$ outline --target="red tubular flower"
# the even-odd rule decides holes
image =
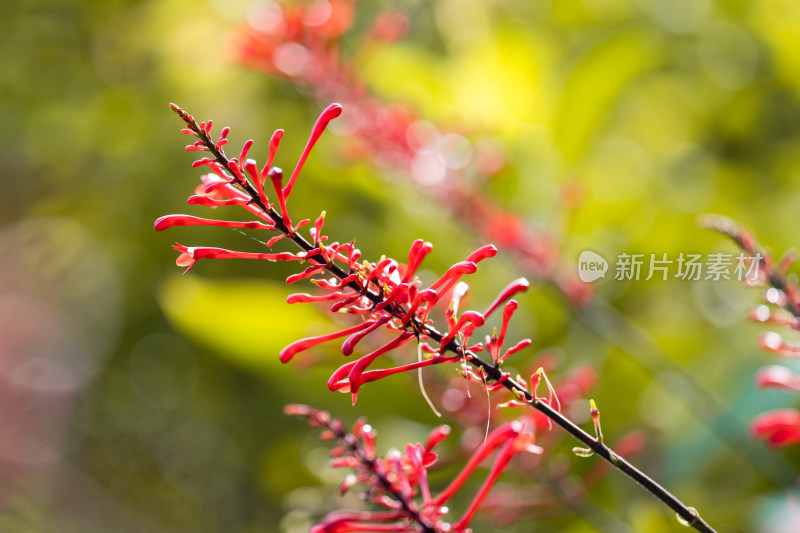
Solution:
[[[291,275],[287,277],[286,282],[287,284],[291,284],[301,280],[306,279],[314,275],[324,271],[324,265],[312,265],[307,267],[303,272]]]
[[[188,205],[198,205],[211,207],[234,206],[244,206],[247,202],[246,200],[238,198],[228,199],[218,199],[205,195],[192,195],[187,200]]]
[[[506,334],[509,321],[518,307],[518,303],[514,300],[510,300],[506,305],[503,312],[503,319],[500,332],[497,337],[493,337],[487,342],[486,349],[492,356],[493,360],[496,365],[501,362],[500,351],[504,344]]]
[[[493,257],[497,254],[497,248],[493,245],[489,244],[481,247],[467,257],[465,261],[476,263],[476,264],[484,259],[488,258]]]
[[[533,436],[520,421],[508,422],[491,432],[484,443],[475,450],[467,464],[445,490],[436,496],[432,495],[428,483],[428,469],[435,465],[437,457],[433,450],[450,433],[449,426],[440,426],[431,431],[424,445],[410,442],[404,446],[405,453],[395,450],[384,458],[374,455],[376,432],[361,419],[348,434],[341,422],[331,418],[328,413],[304,406],[293,406],[286,407],[286,413],[306,418],[312,426],[321,428],[325,440],[337,440],[332,453],[332,467],[352,469],[353,475],[346,478],[345,485],[347,489],[357,482],[366,485],[368,500],[389,510],[379,512],[357,511],[335,511],[327,515],[311,531],[321,532],[334,531],[426,531],[435,533],[464,532],[491,488],[508,465],[513,456],[520,452],[541,453],[541,448],[533,444]],[[442,520],[448,509],[443,505],[457,493],[482,462],[495,452],[497,454],[486,478],[463,516],[452,526]]]
[[[475,327],[479,327],[483,325],[485,321],[483,315],[475,311],[465,311],[459,318],[455,325],[441,341],[441,349],[443,350],[455,336],[457,334],[464,329],[466,325],[472,323]]]
[[[327,385],[330,391],[337,391],[345,393],[350,392],[350,383],[347,377],[358,360],[354,360],[344,364],[332,373],[328,380]]]
[[[399,283],[386,295],[383,301],[375,306],[375,311],[380,311],[386,307],[389,306],[398,301],[402,298],[406,297],[410,289],[410,285],[407,283]]]
[[[426,459],[425,460],[426,466],[430,466],[435,461],[436,457],[431,451],[448,437],[452,429],[446,425],[441,425],[434,428],[429,434],[425,444]]]
[[[274,246],[277,242],[289,236],[286,234],[280,234],[271,238],[267,241],[266,246],[268,248],[272,248],[270,247]]]
[[[393,266],[394,268],[392,271],[397,268],[397,264],[392,258],[385,258],[375,265],[370,267],[368,272],[363,282],[363,287],[365,288],[369,287],[369,283],[376,279],[380,281],[384,279],[390,273],[387,269]]]
[[[287,297],[287,303],[291,304],[300,303],[315,303],[340,299],[347,296],[352,293],[334,292],[332,293],[317,295],[313,295],[302,293],[295,293]]]
[[[529,284],[528,280],[524,278],[520,278],[515,280],[505,287],[496,298],[484,312],[484,316],[488,318],[496,309],[515,294],[519,292],[527,291]]]
[[[268,171],[271,168],[280,145],[280,142],[284,134],[284,129],[276,129],[271,137],[269,145],[268,157],[267,161],[261,171],[261,178],[266,179]]]
[[[259,173],[255,160],[249,159],[243,161],[242,167],[249,177],[251,182],[255,187],[258,193],[258,196],[262,204],[269,207],[270,203],[263,188],[263,182]]]
[[[327,126],[332,120],[340,115],[342,111],[342,105],[334,103],[329,105],[318,118],[313,128],[310,136],[298,162],[289,180],[284,189],[284,195],[287,199],[290,195],[295,182],[310,152]]]
[[[449,284],[451,285],[455,284],[462,275],[475,273],[477,269],[477,265],[473,262],[469,261],[462,261],[450,267],[435,283],[431,285],[430,289],[435,290],[445,287]],[[438,291],[443,294],[448,289],[445,289]]]
[[[362,378],[362,374],[366,369],[373,362],[380,356],[402,345],[414,337],[414,333],[406,331],[382,347],[360,358],[351,369],[348,378],[350,385],[350,391],[352,394],[352,403],[355,404],[360,387],[363,383]]]
[[[445,312],[445,316],[449,329],[452,330],[456,324],[456,319],[462,299],[465,297],[470,287],[464,282],[458,282],[452,291],[450,304]]]
[[[408,263],[402,281],[404,283],[409,282],[426,255],[432,251],[433,245],[418,238],[412,245],[409,252]]]
[[[434,365],[440,364],[461,362],[462,358],[458,356],[445,356],[439,355],[431,358],[391,368],[364,371],[361,375],[361,384],[379,380],[392,375],[407,372]],[[350,380],[343,377],[348,375],[358,361],[352,361],[342,366],[333,373],[328,382],[328,386],[331,391],[350,392]]]
[[[376,320],[371,320],[365,323],[369,325],[366,327],[348,337],[343,344],[341,350],[344,355],[351,355],[357,343],[367,335],[373,332],[388,322],[390,318],[389,316],[384,316]]]
[[[218,150],[228,142],[227,137],[230,131],[230,127],[224,127],[221,131],[220,135],[216,143],[215,142],[215,146]],[[190,129],[188,133],[193,133]]]
[[[292,230],[291,219],[290,219],[287,208],[287,195],[285,190],[282,185],[283,174],[281,169],[278,167],[271,167],[267,175],[271,182],[276,193],[278,200],[283,223],[291,232]]]
[[[313,337],[298,340],[285,347],[280,353],[280,360],[284,363],[288,362],[295,354],[327,341],[350,335],[369,326],[369,323],[365,322],[349,328],[329,334]]]
[[[360,293],[357,293],[352,296],[342,299],[331,306],[331,312],[345,312],[361,314],[366,311],[362,308],[356,306],[361,303],[364,298]]]
[[[754,436],[765,439],[769,445],[779,447],[800,444],[800,411],[793,409],[783,408],[766,412],[759,415],[752,421],[751,428]]]
[[[421,306],[435,301],[437,294],[436,290],[428,289],[417,292],[412,302],[408,311],[401,319],[402,324],[404,325],[408,324],[411,319],[415,317]],[[422,318],[424,323],[424,315]]]
[[[531,453],[542,453],[541,449],[533,444],[533,434],[524,433],[524,424],[516,420],[504,424],[491,432],[484,442],[474,453],[466,465],[450,485],[433,500],[432,504],[440,506],[445,504],[461,487],[474,471],[493,451],[504,445],[511,445],[509,449],[495,460],[498,467],[491,472],[484,487],[488,490],[487,483],[490,487],[508,463],[509,457],[521,451],[527,451]],[[485,497],[483,487],[477,497]],[[468,524],[469,520],[461,524],[462,528]]]
[[[248,153],[254,142],[251,138],[244,143],[238,159],[239,164],[242,169],[247,159]]]
[[[521,433],[509,439],[504,443],[497,456],[486,479],[476,495],[463,515],[453,526],[453,531],[462,531],[466,529],[474,517],[480,506],[488,495],[490,490],[510,461],[517,453],[524,451],[531,453],[542,453],[542,449],[533,444],[533,434],[529,433]],[[517,420],[510,424],[521,424]]]
[[[362,532],[393,532],[414,531],[409,526],[401,523],[384,524],[379,522],[396,521],[403,518],[403,514],[396,511],[386,512],[342,511],[336,511],[326,516],[322,522],[312,527],[309,533],[339,533]]]
[[[273,261],[289,261],[293,260],[302,261],[306,258],[304,253],[294,254],[288,252],[274,253],[257,253],[233,251],[220,248],[208,247],[187,247],[177,243],[172,247],[181,253],[176,261],[177,266],[187,266],[184,274],[190,270],[199,259],[255,259]]]
[[[242,171],[236,159],[233,159],[228,162],[228,169],[237,181],[237,182],[243,184],[248,182]]]
[[[775,365],[771,365],[762,368],[757,372],[755,382],[761,388],[766,388],[773,387],[800,392],[800,375],[796,374],[786,367]]]
[[[315,245],[319,245],[320,242],[325,242],[323,241],[328,239],[322,235],[321,231],[325,220],[326,212],[322,211],[320,215],[315,221],[314,228],[314,232],[312,236]]]

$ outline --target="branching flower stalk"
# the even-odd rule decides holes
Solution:
[[[797,250],[788,250],[777,262],[769,252],[760,246],[752,232],[726,217],[714,215],[705,215],[699,219],[700,226],[720,232],[738,245],[742,252],[736,260],[743,261],[749,258],[752,275],[746,276],[745,280],[749,285],[762,287],[764,303],[753,310],[749,319],[763,324],[800,331],[800,288],[796,277],[788,273],[790,267],[797,259]],[[800,411],[792,408],[778,408],[760,414],[752,421],[751,430],[756,437],[765,439],[769,445],[777,447],[800,444]],[[783,365],[770,365],[760,369],[756,375],[756,384],[762,388],[776,388],[800,393],[800,375]],[[761,335],[759,343],[762,348],[783,358],[795,359],[800,357],[800,345],[785,341],[783,336],[775,330]]]
[[[595,422],[596,436],[590,435],[561,413],[558,400],[543,371],[538,371],[531,376],[530,387],[521,376],[513,377],[501,367],[506,358],[531,344],[528,338],[506,348],[505,339],[508,323],[519,305],[511,296],[528,288],[528,282],[523,278],[510,283],[484,312],[459,309],[469,287],[460,278],[476,271],[479,262],[495,255],[497,251],[493,245],[483,246],[452,267],[428,288],[422,288],[415,272],[432,248],[430,243],[418,240],[412,244],[406,265],[387,257],[376,263],[360,260],[361,255],[354,243],[328,243],[329,238],[322,234],[325,217],[324,211],[308,230],[310,241],[297,231],[311,223],[309,219],[293,222],[288,210],[288,199],[309,153],[330,121],[342,113],[341,105],[331,104],[319,117],[297,165],[284,186],[282,170],[272,164],[284,131],[277,130],[270,141],[268,161],[260,170],[254,160],[246,157],[254,141],[246,141],[239,157],[229,158],[223,150],[230,129],[225,127],[215,141],[211,136],[212,121],[200,123],[173,103],[172,108],[187,125],[182,131],[196,139],[186,150],[209,154],[194,163],[194,167],[207,166],[210,170],[187,203],[215,207],[238,205],[249,211],[257,220],[242,222],[207,219],[186,215],[168,215],[157,220],[154,227],[160,231],[173,226],[204,225],[265,230],[276,233],[265,245],[269,249],[282,239],[289,239],[301,250],[297,253],[283,252],[241,252],[209,247],[189,247],[175,243],[174,248],[180,252],[177,264],[191,269],[199,259],[214,258],[221,259],[236,258],[309,263],[305,270],[286,279],[288,284],[309,278],[324,294],[291,294],[287,303],[331,302],[331,311],[360,315],[361,323],[343,330],[294,342],[281,351],[281,360],[286,363],[298,353],[330,340],[345,338],[341,352],[351,356],[360,341],[379,329],[392,331],[393,339],[379,348],[339,367],[329,378],[328,388],[351,394],[354,404],[362,385],[396,374],[438,364],[457,363],[466,379],[481,383],[489,393],[505,388],[516,397],[506,405],[533,407],[584,445],[579,455],[595,454],[635,481],[675,512],[682,523],[702,532],[715,532],[692,507],[688,506],[603,443],[598,410],[592,405],[592,417]],[[369,369],[374,361],[414,339],[425,358],[412,363],[386,369]],[[501,330],[486,337],[485,342],[470,344],[470,338],[491,314],[502,308]],[[430,316],[431,310],[446,298],[450,301],[445,311],[446,331],[437,329]],[[269,184],[274,191],[276,202],[271,202],[265,190]],[[549,391],[541,397],[537,392],[542,381]],[[485,351],[491,359],[478,356]],[[333,528],[324,531],[346,531]]]
[[[339,120],[340,132],[347,135],[340,152],[350,159],[370,162],[379,173],[406,180],[485,242],[492,242],[504,253],[513,256],[519,269],[535,281],[553,285],[563,297],[576,323],[582,323],[652,375],[679,375],[684,392],[673,399],[683,403],[724,441],[763,474],[780,485],[791,481],[793,471],[786,462],[760,455],[758,447],[744,446],[738,439],[738,418],[728,405],[720,402],[650,339],[642,338],[639,327],[594,293],[592,285],[579,280],[572,265],[566,269],[563,254],[552,231],[536,227],[486,194],[485,185],[501,177],[508,164],[505,152],[489,137],[481,137],[478,131],[464,131],[463,124],[455,127],[428,122],[410,104],[381,98],[361,74],[362,59],[379,54],[382,47],[403,38],[413,23],[403,11],[380,11],[366,28],[363,20],[356,24],[358,0],[316,0],[255,2],[246,22],[229,35],[240,64],[266,74],[273,80],[283,80],[300,94],[323,106],[334,100],[346,105],[345,113]],[[573,208],[581,202],[582,190],[578,181],[568,180],[560,192],[564,207]],[[646,341],[646,346],[631,341],[635,338]],[[718,420],[727,419],[724,431]],[[793,417],[800,426],[800,415]]]
[[[395,450],[384,457],[377,456],[375,447],[376,431],[362,419],[357,420],[351,432],[347,431],[340,420],[332,418],[328,412],[295,403],[284,408],[287,414],[306,419],[312,427],[322,428],[321,439],[335,440],[336,444],[331,453],[333,467],[344,467],[352,470],[339,487],[341,495],[358,482],[368,487],[367,500],[388,509],[382,512],[342,511],[330,513],[318,525],[311,529],[311,533],[324,533],[350,531],[419,531],[423,533],[452,532],[466,531],[478,508],[512,457],[521,452],[542,453],[542,449],[533,443],[533,434],[525,430],[524,424],[519,421],[508,422],[495,429],[475,452],[456,478],[439,495],[433,496],[428,483],[428,470],[438,459],[433,449],[449,435],[451,429],[445,425],[434,428],[424,444],[406,444],[405,453]],[[452,525],[440,520],[449,510],[445,505],[471,475],[482,461],[498,450],[489,474],[460,519]]]

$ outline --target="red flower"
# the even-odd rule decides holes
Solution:
[[[765,412],[758,416],[752,421],[751,428],[753,433],[756,437],[763,438],[771,445],[776,446],[785,446],[789,445],[800,444],[800,411],[793,409],[783,408]]]
[[[756,375],[756,383],[760,388],[775,387],[800,392],[800,375],[796,374],[786,367],[775,365],[771,365],[760,369]]]

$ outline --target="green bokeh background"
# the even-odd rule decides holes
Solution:
[[[276,353],[291,340],[331,328],[329,318],[312,308],[291,308],[282,303],[289,291],[282,283],[291,267],[257,262],[204,262],[182,278],[171,242],[253,249],[253,240],[234,232],[189,227],[160,234],[151,229],[157,216],[190,210],[183,202],[198,181],[168,102],[177,102],[200,119],[232,127],[231,147],[253,137],[260,161],[273,128],[287,130],[278,164],[291,167],[320,108],[286,84],[236,65],[230,37],[243,22],[250,2],[238,0],[64,1],[30,0],[8,4],[0,28],[0,166],[4,188],[0,203],[0,362],[2,366],[0,450],[0,532],[298,532],[337,504],[324,450],[310,430],[280,414],[288,401],[321,405],[347,420],[369,415],[384,449],[423,438],[436,421],[410,378],[399,376],[366,389],[353,409],[347,396],[329,393],[323,384],[340,360],[331,348],[310,368],[280,365]],[[353,59],[361,75],[379,97],[408,104],[433,122],[492,137],[506,148],[509,168],[487,186],[486,195],[556,236],[568,269],[581,250],[591,248],[610,258],[620,252],[677,254],[735,250],[724,239],[695,225],[698,213],[719,212],[742,222],[778,253],[800,242],[796,219],[800,202],[800,6],[790,1],[632,0],[388,0],[358,5],[355,34],[382,8],[401,9],[411,19],[410,33],[398,43],[374,47]],[[584,310],[572,311],[554,287],[539,283],[524,297],[512,334],[534,338],[534,352],[555,348],[559,358],[555,379],[580,363],[592,365],[601,377],[592,394],[600,405],[607,438],[639,427],[648,434],[648,448],[633,461],[701,512],[720,531],[796,532],[800,503],[796,488],[800,459],[797,450],[771,451],[748,436],[748,420],[767,409],[798,404],[791,394],[756,390],[752,377],[757,368],[775,361],[755,346],[760,327],[745,322],[746,311],[758,302],[758,292],[732,283],[661,281],[621,283],[608,278],[598,283],[596,301]],[[327,134],[312,156],[293,197],[293,212],[312,218],[325,208],[329,232],[338,241],[356,237],[365,257],[403,256],[416,237],[436,244],[426,267],[439,272],[483,243],[405,180],[384,180],[370,166],[340,157],[341,138]],[[507,527],[507,531],[615,532],[657,533],[684,530],[670,513],[628,480],[612,472],[579,506]],[[510,256],[500,256],[473,278],[473,299],[480,308],[509,280],[525,275]],[[545,460],[544,470],[571,464],[576,481],[587,466],[563,444]],[[565,206],[561,191],[578,185],[581,203]],[[476,532],[492,527],[478,520]]]

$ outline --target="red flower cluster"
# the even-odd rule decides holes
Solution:
[[[293,222],[286,206],[294,185],[311,150],[330,121],[341,113],[341,106],[333,104],[323,111],[316,123],[297,165],[284,186],[282,169],[272,165],[283,131],[278,129],[273,135],[266,164],[259,169],[255,161],[247,157],[253,141],[246,142],[238,158],[227,159],[224,150],[230,128],[223,129],[216,141],[211,138],[211,121],[199,124],[176,105],[172,107],[189,126],[182,132],[198,139],[186,150],[207,152],[211,156],[198,159],[193,167],[206,166],[213,172],[203,176],[201,184],[188,200],[189,204],[214,207],[239,206],[250,212],[257,219],[243,222],[202,218],[181,214],[169,215],[156,220],[154,229],[161,231],[173,226],[206,225],[263,230],[277,234],[266,242],[267,249],[287,237],[300,247],[300,253],[243,252],[211,247],[189,247],[175,243],[174,248],[180,252],[177,264],[191,269],[199,259],[260,259],[274,261],[296,261],[310,264],[302,272],[289,276],[286,281],[290,284],[307,278],[322,290],[320,294],[297,293],[288,296],[288,304],[331,302],[330,311],[358,315],[363,318],[357,325],[324,335],[298,340],[280,351],[281,362],[288,362],[298,353],[330,340],[345,338],[340,351],[348,357],[366,336],[381,329],[390,331],[393,338],[377,349],[341,366],[332,375],[328,383],[330,390],[351,393],[354,404],[361,385],[398,373],[444,363],[462,362],[467,377],[485,384],[488,378],[469,369],[465,364],[477,353],[486,351],[497,369],[507,357],[531,344],[529,338],[506,347],[507,326],[519,304],[511,297],[529,287],[525,278],[511,282],[485,311],[461,310],[462,301],[469,288],[460,278],[476,271],[478,262],[496,255],[497,249],[491,245],[483,246],[449,269],[429,287],[423,288],[415,273],[433,246],[419,239],[412,244],[406,265],[387,257],[376,263],[363,260],[353,241],[346,243],[331,242],[322,232],[325,216],[324,211],[309,229],[309,241],[299,234],[299,230],[310,223],[309,219]],[[416,362],[390,368],[374,369],[369,368],[380,357],[412,340],[417,340],[420,356]],[[501,331],[486,337],[485,341],[469,345],[470,338],[489,316],[502,307]],[[442,302],[448,302],[445,314],[448,331],[440,333],[432,327],[429,313]],[[265,191],[266,182],[271,183],[277,202],[271,202]],[[502,381],[498,379],[493,388],[502,387]]]
[[[340,420],[331,418],[328,412],[301,405],[288,405],[285,413],[307,419],[312,426],[322,428],[321,439],[335,440],[336,444],[331,453],[333,467],[351,469],[353,473],[347,476],[340,486],[340,493],[344,493],[356,484],[363,484],[367,489],[365,496],[371,502],[385,509],[381,511],[335,511],[324,517],[320,523],[311,529],[311,533],[341,533],[361,531],[379,531],[441,533],[466,531],[476,512],[488,495],[491,488],[514,456],[521,452],[540,454],[543,450],[534,444],[534,434],[526,430],[523,423],[517,420],[505,423],[490,433],[484,442],[474,452],[462,470],[445,489],[436,495],[432,494],[428,481],[428,470],[438,459],[433,449],[446,438],[450,431],[449,426],[439,426],[431,432],[424,444],[406,444],[404,453],[396,450],[385,457],[378,456],[375,451],[376,431],[361,418],[349,433]],[[441,519],[450,511],[445,505],[462,487],[478,466],[497,450],[487,477],[460,518],[453,525]]]
[[[764,288],[764,303],[751,312],[750,320],[800,332],[800,292],[796,277],[787,276],[789,268],[797,259],[796,252],[789,251],[778,261],[759,246],[753,234],[726,217],[706,216],[700,220],[701,225],[718,231],[729,237],[757,262],[758,274],[755,280],[747,283]],[[772,446],[783,446],[800,444],[800,410],[789,408],[779,408],[761,414],[753,420],[751,428],[755,436],[765,439]],[[800,392],[800,376],[785,366],[771,365],[758,370],[755,383],[762,388],[776,388]],[[800,345],[785,342],[781,334],[775,331],[762,334],[759,343],[761,347],[782,357],[800,358]]]
[[[584,305],[591,296],[591,285],[581,282],[571,269],[562,270],[560,249],[546,232],[534,230],[523,218],[492,203],[474,183],[481,184],[505,168],[505,155],[492,143],[471,141],[456,133],[440,133],[436,126],[419,118],[418,114],[402,104],[388,104],[371,95],[364,82],[358,79],[356,70],[342,54],[341,37],[353,24],[355,0],[318,0],[288,4],[270,3],[268,8],[254,10],[235,36],[240,59],[245,65],[290,82],[301,91],[307,93],[321,105],[331,101],[341,101],[347,109],[343,115],[341,128],[349,137],[349,156],[369,159],[384,172],[409,178],[466,224],[482,234],[483,238],[515,253],[522,268],[537,278],[554,282],[574,305]],[[408,19],[400,12],[391,11],[379,14],[358,46],[368,48],[378,42],[394,41],[402,36],[408,27]],[[467,180],[467,168],[473,179]]]
[[[478,262],[495,254],[497,249],[490,245],[482,247],[461,262],[454,265],[429,287],[423,289],[414,274],[425,255],[431,251],[432,244],[417,240],[412,244],[407,265],[402,265],[392,259],[385,259],[377,263],[357,262],[358,253],[349,254],[347,266],[350,274],[342,280],[311,279],[315,284],[327,292],[319,295],[295,294],[288,296],[288,303],[332,301],[331,311],[363,315],[364,320],[356,326],[325,335],[298,340],[285,348],[280,355],[282,361],[287,362],[297,353],[329,340],[345,338],[340,351],[348,357],[360,341],[369,334],[383,328],[395,332],[392,340],[370,353],[343,365],[333,373],[328,383],[329,389],[352,393],[354,404],[360,387],[364,384],[393,374],[442,363],[465,362],[472,354],[487,350],[498,367],[510,355],[529,345],[531,341],[527,338],[503,350],[508,323],[517,307],[517,301],[509,300],[516,292],[528,289],[528,283],[523,279],[512,282],[484,312],[470,311],[459,312],[460,301],[468,289],[466,283],[459,281],[462,276],[476,272]],[[376,359],[415,338],[426,357],[416,362],[388,369],[366,370]],[[468,346],[469,340],[476,329],[484,325],[486,318],[503,304],[503,319],[499,335],[492,335],[485,341]],[[432,324],[428,314],[449,295],[449,305],[446,311],[448,330],[442,339],[432,338],[426,324]],[[307,268],[301,276],[309,276],[323,272],[323,268],[318,265]],[[486,381],[464,367],[469,376],[480,382]],[[358,288],[348,287],[354,282]],[[455,338],[458,344],[450,345]],[[446,355],[448,349],[454,355]]]
[[[196,140],[185,149],[206,154],[193,165],[210,168],[187,203],[215,208],[239,205],[254,217],[246,222],[202,218],[180,214],[158,218],[154,227],[160,231],[173,226],[206,225],[267,231],[275,234],[263,244],[268,250],[283,238],[293,242],[300,252],[243,252],[211,247],[174,246],[180,253],[176,263],[189,269],[200,259],[263,259],[273,261],[295,261],[307,265],[303,271],[287,277],[287,284],[308,278],[323,291],[318,294],[296,293],[288,297],[289,303],[312,302],[331,303],[331,311],[359,315],[360,322],[343,330],[294,342],[280,353],[284,363],[299,352],[330,340],[344,338],[341,350],[348,357],[366,336],[379,330],[389,331],[392,340],[335,370],[328,383],[330,389],[351,393],[354,403],[363,384],[397,373],[443,363],[461,362],[462,374],[469,380],[480,382],[488,394],[504,388],[515,396],[507,405],[528,406],[562,428],[586,446],[572,449],[582,458],[595,454],[646,488],[698,531],[710,533],[714,531],[699,515],[603,443],[597,407],[591,402],[595,436],[589,435],[562,414],[556,392],[541,368],[532,375],[529,388],[521,377],[513,378],[501,368],[506,358],[531,343],[528,339],[506,346],[509,321],[519,306],[511,297],[529,286],[523,278],[510,283],[483,312],[461,309],[468,287],[460,278],[476,271],[478,262],[497,254],[494,245],[483,246],[449,269],[430,286],[423,288],[415,273],[433,246],[419,239],[410,248],[407,265],[386,257],[375,263],[363,260],[353,241],[338,244],[323,234],[324,212],[311,224],[309,218],[294,222],[288,210],[289,198],[308,155],[330,121],[341,114],[342,107],[333,103],[319,116],[297,165],[285,184],[282,170],[272,164],[284,131],[278,130],[273,134],[266,164],[260,168],[248,155],[253,142],[248,140],[236,158],[228,158],[224,151],[229,129],[225,127],[216,139],[211,137],[211,121],[200,123],[176,105],[171,106],[187,126],[183,131]],[[427,469],[435,459],[430,449],[445,436],[443,430],[435,431],[427,445],[409,445],[405,452],[380,459],[374,455],[374,434],[361,424],[349,435],[326,414],[307,408],[294,408],[295,412],[328,429],[325,435],[339,440],[337,465],[354,468],[353,482],[363,482],[376,489],[376,502],[389,510],[380,512],[338,512],[327,516],[314,532],[385,531],[465,531],[489,490],[512,457],[521,451],[540,452],[533,444],[533,433],[519,420],[506,423],[491,431],[462,471],[446,489],[433,498],[427,483]],[[499,450],[489,475],[463,516],[452,526],[441,520],[444,504],[457,492],[475,468],[495,450]],[[417,362],[389,368],[371,368],[377,359],[413,339],[417,342]],[[477,343],[471,340],[476,330],[484,325],[488,316],[502,308],[501,328]],[[441,332],[434,326],[430,313],[443,302],[448,302],[443,311],[446,329]],[[541,384],[547,390],[542,397],[538,392]],[[265,193],[269,182],[273,188],[269,196]],[[308,238],[299,233],[306,225]],[[483,351],[490,359],[480,358]]]

